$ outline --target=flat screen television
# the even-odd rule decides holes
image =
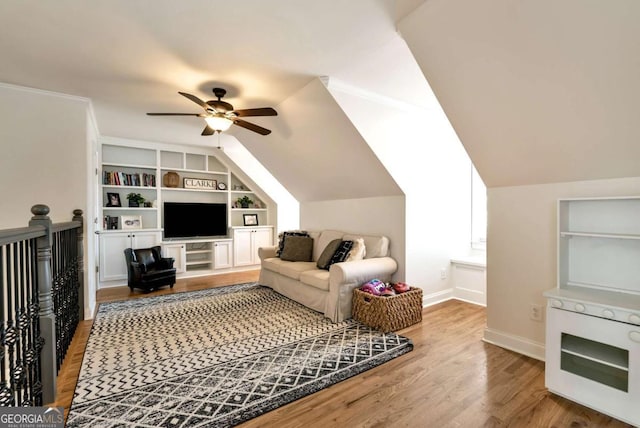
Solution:
[[[164,222],[164,238],[168,239],[183,238],[199,238],[219,236],[226,236],[228,227],[227,218],[227,203],[195,203],[165,202],[163,214]]]

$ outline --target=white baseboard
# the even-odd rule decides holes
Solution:
[[[128,285],[126,280],[125,278],[124,282],[118,280],[107,282],[103,282],[98,284],[98,290],[114,288],[121,287],[128,287]]]
[[[453,290],[453,298],[470,303],[486,307],[486,296],[484,292],[462,288],[458,287]]]
[[[483,341],[530,357],[541,361],[545,361],[545,344],[532,341],[526,338],[487,328],[484,331]]]
[[[260,266],[255,265],[226,268],[204,270],[186,271],[176,273],[176,280],[200,277],[217,275],[229,273],[244,272],[249,271],[258,270]],[[98,283],[98,289],[102,289],[115,288],[124,286],[128,287],[127,279],[125,278],[120,280],[104,281]]]
[[[425,307],[430,306],[449,300],[453,298],[453,289],[447,289],[438,292],[429,294],[427,295],[423,294],[423,299],[422,306]]]

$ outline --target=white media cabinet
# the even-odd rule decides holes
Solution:
[[[127,284],[127,270],[124,258],[124,248],[138,248],[161,245],[165,256],[175,257],[178,277],[198,276],[238,270],[245,270],[259,264],[256,245],[264,246],[273,244],[274,234],[272,220],[276,208],[268,196],[254,185],[250,186],[246,184],[249,180],[243,172],[229,167],[219,149],[141,142],[111,138],[102,138],[100,152],[100,167],[97,172],[98,182],[99,209],[97,214],[99,230],[99,278],[100,288]],[[227,219],[229,228],[227,236],[197,239],[163,240],[163,202],[193,202],[226,203],[228,208]],[[215,187],[204,189],[184,188],[184,178],[193,178],[217,182]],[[130,193],[138,193],[153,206],[129,207],[126,195]],[[169,187],[163,184],[163,178],[169,172],[179,174],[178,187]],[[236,199],[246,195],[255,202],[248,208],[235,207]],[[244,214],[249,214],[258,220],[258,225],[244,226]],[[133,229],[123,229],[123,218],[135,219]],[[121,206],[110,206],[110,194],[117,194]],[[117,219],[117,229],[110,229],[106,218]]]
[[[558,286],[543,293],[547,299],[546,348],[545,384],[550,391],[636,426],[640,425],[640,327],[640,197],[564,199],[558,201]]]
[[[232,250],[234,242],[230,239],[216,239],[208,240],[196,239],[194,240],[172,241],[166,241],[162,243],[163,252],[165,257],[173,257],[175,260],[174,266],[178,274],[188,273],[189,274],[207,274],[213,271],[230,268],[234,267]]]

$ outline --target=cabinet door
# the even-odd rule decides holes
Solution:
[[[124,250],[130,247],[131,239],[130,234],[126,233],[115,233],[111,234],[101,234],[99,238],[100,244],[100,255],[99,272],[101,281],[109,281],[127,279],[127,268],[124,254]]]
[[[125,232],[117,233],[101,234],[99,239],[100,243],[100,264],[99,268],[100,274],[100,281],[127,280],[127,268],[124,256],[124,250],[127,248],[148,248],[157,245],[160,241],[160,232]]]
[[[545,384],[550,391],[637,426],[640,422],[637,405],[640,400],[640,328],[624,323],[555,308],[547,306]]]
[[[142,248],[148,248],[159,245],[160,241],[160,232],[142,232],[138,231],[136,232],[132,232],[131,235],[132,240],[131,243],[131,247],[135,249]]]
[[[233,234],[234,238],[233,242],[234,258],[234,266],[245,266],[254,264],[252,249],[252,237],[253,233],[251,229],[235,229]]]
[[[181,273],[185,272],[186,268],[186,251],[185,244],[171,244],[167,245],[163,245],[163,253],[164,257],[170,257],[175,259],[174,266],[176,269],[176,273]]]
[[[213,268],[216,269],[228,268],[233,266],[232,241],[222,241],[220,242],[215,242],[213,245]]]
[[[253,264],[259,264],[260,262],[258,251],[259,247],[265,247],[272,246],[272,228],[266,228],[264,229],[257,229],[253,231],[252,254]]]

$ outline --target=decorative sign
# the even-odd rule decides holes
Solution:
[[[206,179],[194,178],[184,178],[184,188],[187,189],[213,190],[217,190],[217,180]]]

